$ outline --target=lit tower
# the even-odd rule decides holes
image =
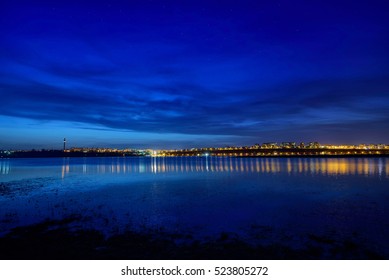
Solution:
[[[65,152],[66,148],[66,138],[64,138],[63,143],[63,149]]]

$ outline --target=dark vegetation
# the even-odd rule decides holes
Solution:
[[[0,156],[0,157],[15,158],[47,158],[70,157],[115,157],[138,156],[138,154],[134,152],[98,152],[92,151],[84,152],[80,151],[70,152],[65,152],[61,150],[53,150],[37,151],[33,150],[31,151],[16,151],[6,156]]]
[[[189,235],[180,235],[161,232],[152,232],[142,233],[131,231],[106,238],[102,233],[94,230],[77,230],[71,229],[71,224],[76,218],[70,218],[62,220],[52,220],[30,226],[14,228],[9,234],[0,238],[0,259],[18,260],[23,259],[37,259],[41,260],[60,259],[80,260],[85,259],[112,259],[116,260],[127,259],[188,259],[195,260],[218,259],[350,259],[383,259],[387,258],[350,240],[338,241],[325,237],[310,235],[303,249],[293,249],[280,244],[262,245],[253,246],[227,233],[223,233],[214,240],[202,241],[195,240]]]

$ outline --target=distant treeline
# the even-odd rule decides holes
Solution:
[[[124,156],[122,157],[131,156],[139,156],[134,152],[97,152],[91,151],[85,152],[81,151],[77,152],[65,152],[61,150],[33,151],[15,151],[11,153],[6,156],[8,158],[38,158],[71,157],[113,157]]]

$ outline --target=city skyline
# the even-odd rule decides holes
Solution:
[[[127,146],[123,148],[119,148],[111,146],[67,146],[67,140],[65,137],[62,143],[62,149],[54,148],[49,149],[45,148],[40,149],[36,148],[28,149],[0,149],[0,152],[21,151],[53,151],[76,152],[86,151],[85,152],[93,151],[102,153],[107,152],[119,152],[126,151],[124,152],[137,151],[151,151],[149,152],[157,151],[161,152],[166,151],[187,151],[224,150],[247,149],[282,149],[286,150],[307,149],[326,149],[353,150],[351,149],[360,150],[389,150],[389,144],[385,143],[363,143],[355,144],[345,143],[341,144],[327,143],[320,143],[316,141],[306,142],[274,142],[257,143],[249,145],[220,146],[207,146],[205,142],[201,147],[170,148],[164,149],[158,149],[154,147],[138,148]]]
[[[259,1],[224,1],[222,6],[219,1],[129,1],[113,1],[93,4],[65,1],[24,3],[13,1],[0,3],[0,30],[2,34],[0,49],[0,149],[60,149],[64,136],[68,139],[67,147],[91,147],[177,149],[207,146],[249,146],[255,143],[296,141],[340,144],[389,143],[389,19],[386,14],[389,4],[383,1],[371,1],[364,3],[329,1],[274,1],[263,3]]]

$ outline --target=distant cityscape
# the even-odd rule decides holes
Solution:
[[[226,147],[209,147],[185,149],[138,149],[94,148],[78,147],[66,148],[66,140],[64,138],[63,149],[59,150],[50,150],[46,149],[36,150],[0,150],[0,158],[29,157],[87,157],[110,156],[146,156],[157,157],[190,156],[223,156],[246,157],[278,157],[311,156],[384,156],[389,155],[389,144],[369,144],[345,145],[321,144],[317,142],[302,143],[290,142],[284,142],[280,143],[272,142],[247,146],[234,147],[230,146]]]

